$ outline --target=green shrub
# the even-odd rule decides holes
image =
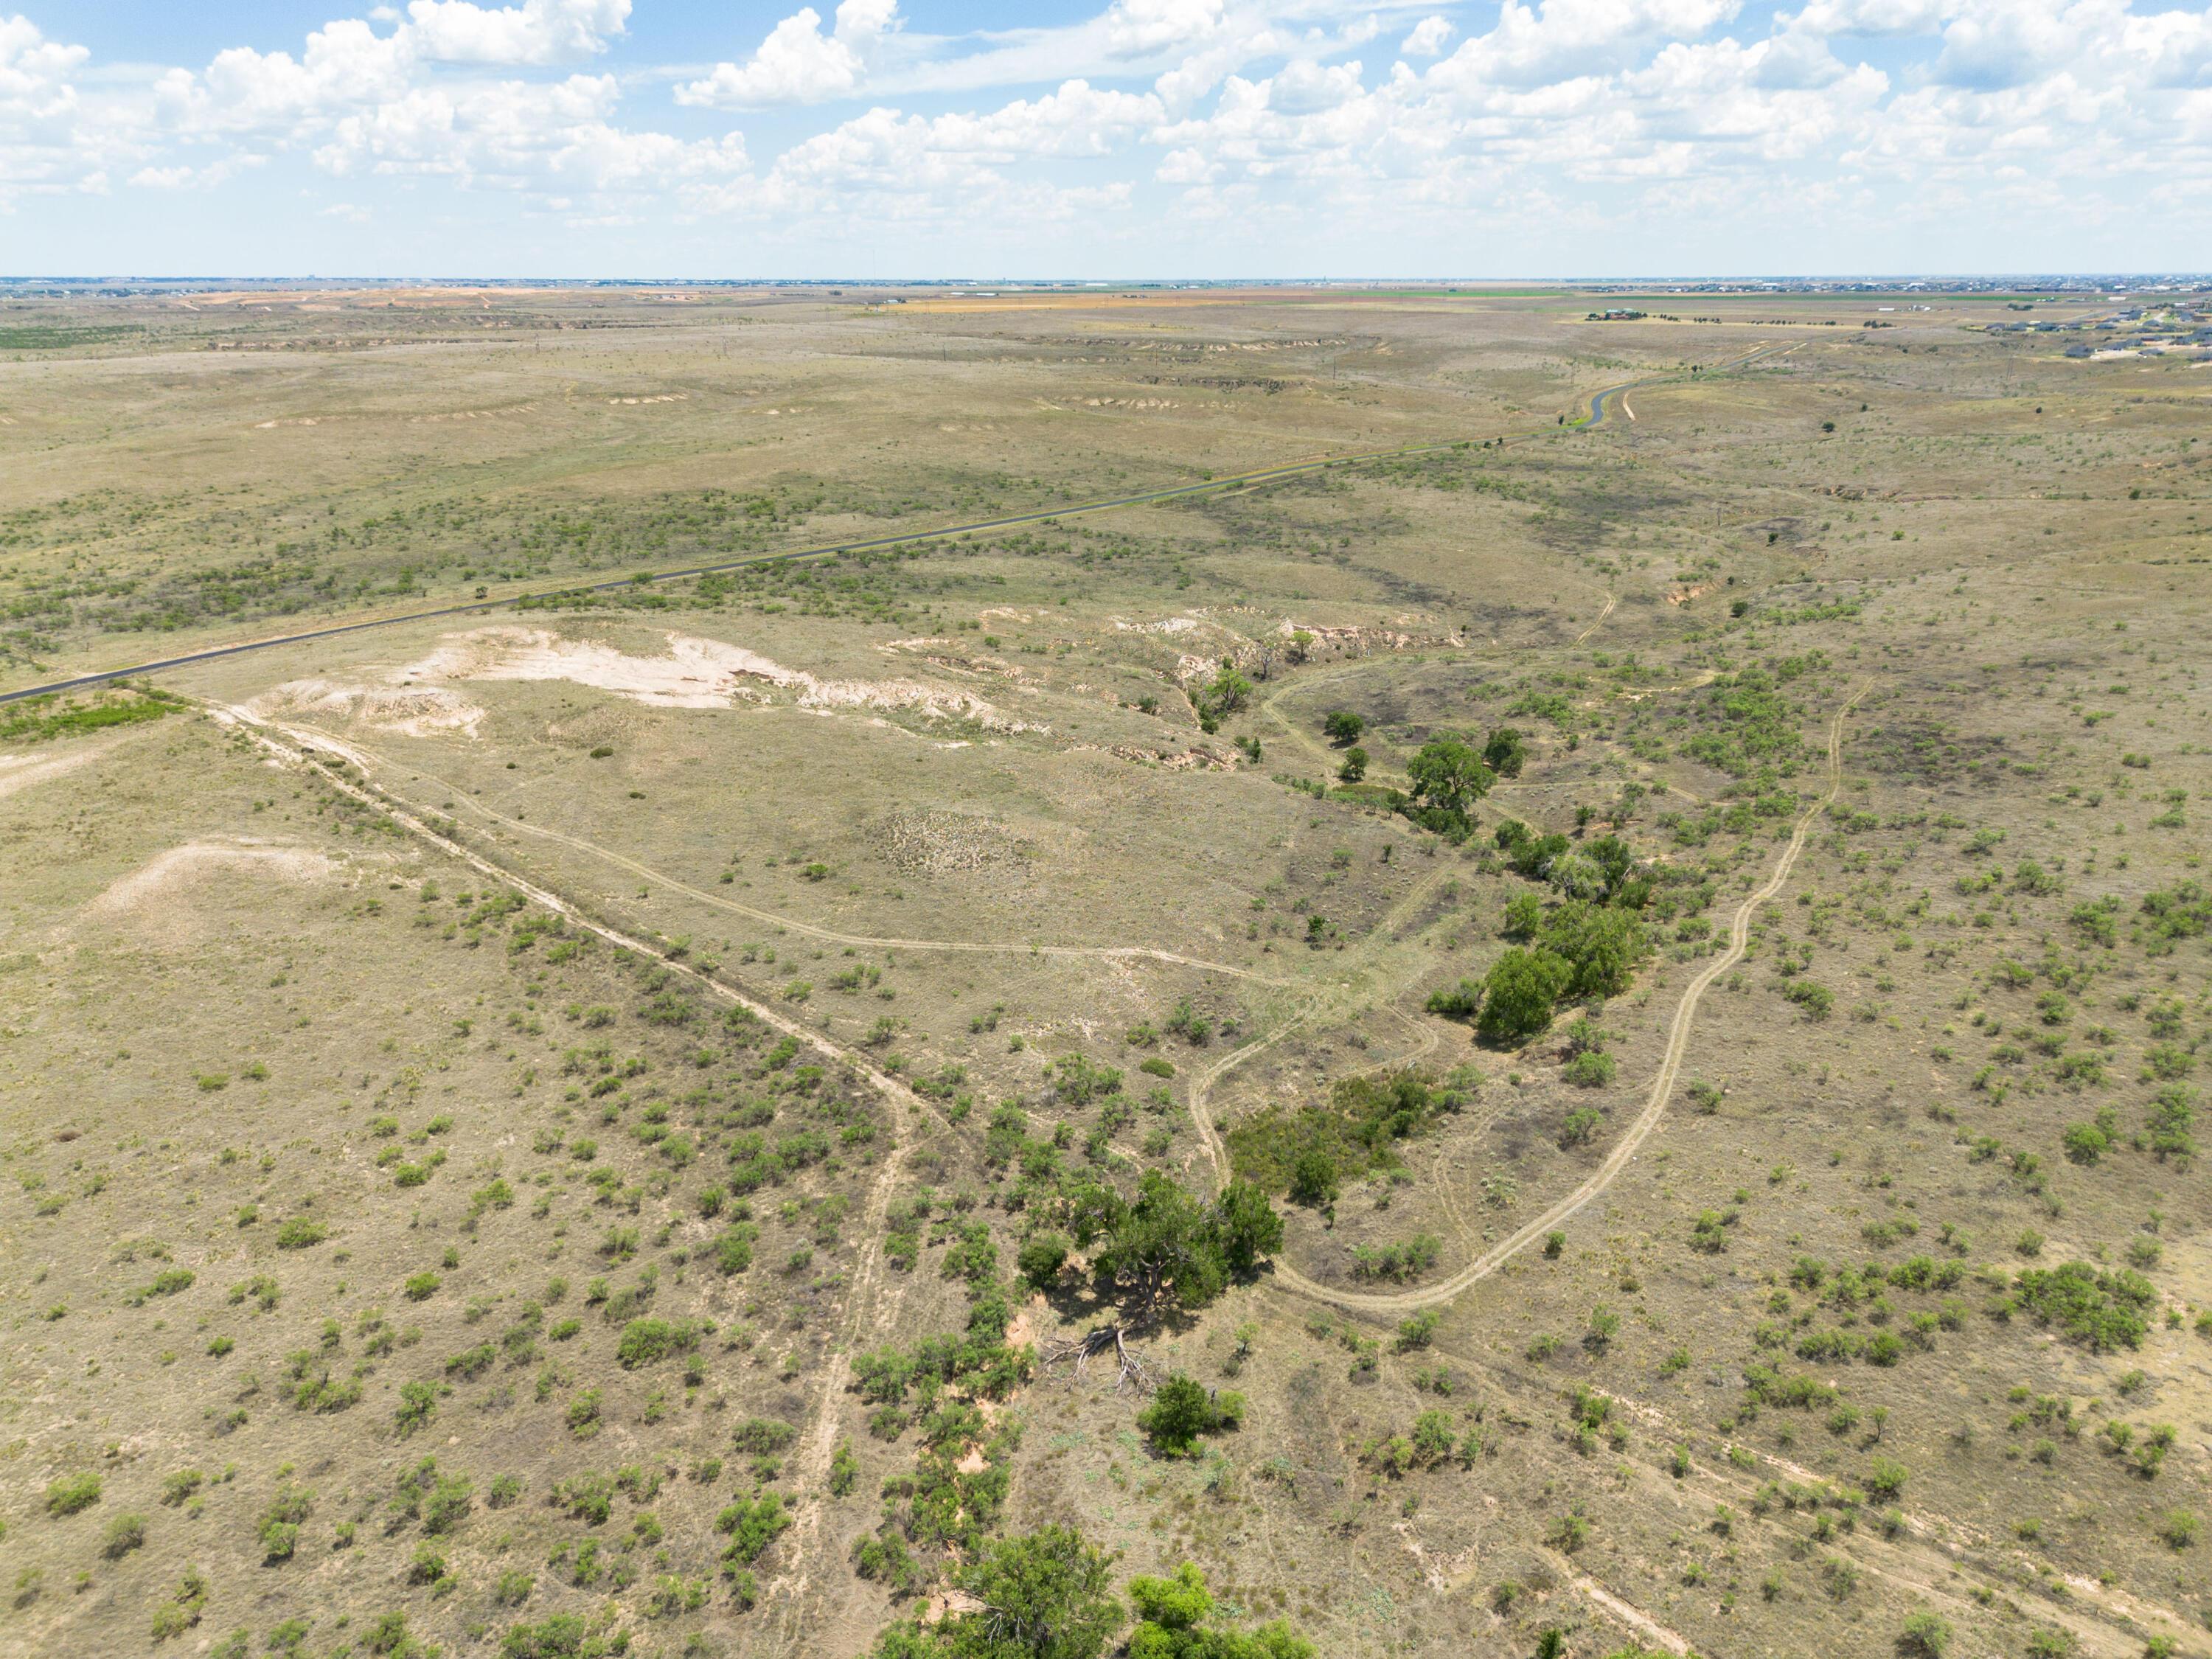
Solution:
[[[702,1336],[702,1328],[691,1320],[670,1321],[655,1317],[634,1318],[625,1328],[617,1348],[617,1360],[626,1369],[634,1369],[696,1349]]]
[[[733,1276],[749,1269],[753,1259],[754,1247],[758,1237],[758,1228],[751,1223],[740,1223],[724,1232],[715,1242],[716,1264],[724,1275]]]
[[[1617,1073],[1617,1061],[1609,1054],[1594,1050],[1572,1055],[1562,1068],[1562,1077],[1565,1081],[1581,1087],[1601,1087],[1611,1084]]]
[[[1477,1024],[1478,1033],[1486,1042],[1499,1047],[1518,1047],[1541,1033],[1552,1021],[1554,1005],[1573,981],[1573,970],[1565,961],[1547,950],[1510,947],[1494,963],[1484,981],[1482,1006]]]
[[[1433,1310],[1426,1310],[1401,1322],[1395,1343],[1397,1352],[1405,1352],[1427,1347],[1440,1323],[1440,1316]]]
[[[1562,1151],[1588,1144],[1603,1121],[1603,1115],[1595,1109],[1584,1107],[1571,1110],[1563,1120],[1557,1141]]]
[[[283,1224],[276,1236],[276,1243],[279,1249],[289,1250],[306,1249],[321,1242],[327,1237],[327,1229],[306,1216],[294,1216]]]
[[[749,1565],[757,1560],[781,1533],[792,1524],[793,1517],[780,1495],[771,1492],[726,1506],[716,1518],[716,1529],[732,1539],[724,1554],[725,1569]]]
[[[209,1585],[204,1574],[195,1567],[186,1569],[168,1596],[156,1606],[151,1622],[152,1635],[156,1643],[181,1634],[198,1624],[209,1597]]]
[[[628,1636],[617,1631],[595,1634],[581,1614],[556,1613],[538,1624],[512,1626],[501,1641],[501,1659],[600,1659],[628,1650]]]
[[[864,1579],[885,1584],[896,1593],[914,1589],[923,1577],[923,1570],[909,1552],[905,1541],[898,1533],[888,1528],[879,1534],[863,1534],[854,1547],[854,1565],[856,1574]]]
[[[1330,1153],[1317,1146],[1310,1146],[1297,1154],[1292,1164],[1289,1181],[1288,1197],[1294,1202],[1313,1206],[1322,1206],[1333,1202],[1338,1194],[1337,1165]]]
[[[400,1390],[400,1403],[395,1410],[395,1426],[403,1438],[425,1427],[435,1414],[439,1391],[436,1384],[423,1380],[402,1383]]]
[[[1416,1278],[1433,1267],[1440,1255],[1442,1241],[1436,1234],[1422,1233],[1405,1241],[1381,1246],[1364,1245],[1355,1247],[1352,1272],[1356,1278],[1365,1279],[1385,1279],[1401,1282]]]
[[[1462,977],[1455,987],[1441,989],[1431,994],[1425,1003],[1426,1012],[1447,1018],[1463,1020],[1474,1018],[1480,1006],[1483,992],[1481,983]]]
[[[1881,1502],[1893,1502],[1899,1496],[1909,1477],[1905,1466],[1890,1458],[1878,1455],[1872,1460],[1866,1479],[1866,1488],[1870,1496]]]
[[[1150,1437],[1156,1455],[1182,1458],[1197,1455],[1199,1437],[1241,1426],[1245,1404],[1243,1395],[1229,1391],[1210,1396],[1203,1385],[1185,1375],[1176,1372],[1159,1386],[1149,1405],[1137,1415],[1138,1425]]]
[[[47,1486],[45,1496],[46,1506],[50,1516],[59,1517],[78,1513],[100,1499],[102,1490],[102,1478],[95,1472],[87,1471],[58,1478]]]
[[[2146,1314],[2158,1301],[2154,1286],[2130,1268],[2106,1273],[2078,1261],[2051,1269],[2025,1269],[2017,1279],[2013,1299],[2045,1325],[2057,1325],[2068,1337],[2096,1352],[2138,1346],[2148,1328]]]
[[[281,1488],[264,1514],[257,1534],[267,1565],[289,1560],[296,1552],[301,1526],[312,1514],[313,1495],[299,1488],[288,1486]]]
[[[191,1287],[196,1281],[196,1275],[189,1269],[172,1267],[158,1273],[141,1295],[144,1297],[162,1297],[176,1295]]]
[[[1480,1082],[1480,1076],[1464,1067],[1442,1078],[1410,1068],[1382,1075],[1340,1079],[1326,1103],[1289,1110],[1273,1106],[1245,1117],[1226,1136],[1237,1176],[1269,1193],[1291,1189],[1294,1200],[1310,1203],[1328,1202],[1340,1180],[1397,1164],[1399,1141],[1420,1136],[1462,1108]]]
[[[738,1451],[755,1455],[769,1455],[782,1451],[796,1439],[799,1431],[793,1425],[781,1419],[756,1417],[746,1419],[733,1433],[732,1443]]]
[[[422,1520],[424,1532],[434,1536],[447,1533],[459,1526],[471,1510],[473,1486],[470,1480],[461,1476],[441,1476],[422,1498]]]
[[[1069,1239],[1055,1231],[1036,1234],[1024,1243],[1017,1257],[1017,1266],[1024,1279],[1038,1291],[1049,1290],[1057,1281],[1072,1249]]]

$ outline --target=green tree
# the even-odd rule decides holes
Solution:
[[[1292,1166],[1288,1194],[1293,1202],[1318,1207],[1332,1202],[1339,1191],[1335,1163],[1325,1151],[1315,1146],[1299,1153]]]
[[[1245,708],[1254,691],[1252,682],[1236,667],[1232,660],[1224,658],[1213,681],[1199,692],[1194,701],[1202,730],[1211,732],[1217,729],[1221,718]]]
[[[1565,963],[1571,970],[1565,994],[1577,997],[1616,995],[1626,990],[1635,969],[1650,952],[1649,937],[1640,920],[1633,912],[1572,898],[1559,906],[1545,921],[1540,935],[1544,951]]]
[[[1126,1210],[1093,1257],[1093,1269],[1122,1303],[1130,1323],[1143,1325],[1168,1305],[1205,1306],[1218,1295],[1230,1277],[1229,1265],[1205,1206],[1164,1175],[1154,1170],[1144,1175],[1138,1200]]]
[[[1467,807],[1489,792],[1496,775],[1473,746],[1457,737],[1438,736],[1425,743],[1407,765],[1414,798],[1451,817],[1464,820]]]
[[[1132,1637],[1132,1646],[1146,1634],[1146,1626],[1150,1626],[1166,1632],[1188,1631],[1212,1617],[1215,1604],[1200,1571],[1192,1563],[1182,1563],[1172,1577],[1139,1577],[1131,1580],[1127,1589],[1141,1624]]]
[[[1484,749],[1482,759],[1491,771],[1503,777],[1516,778],[1520,775],[1527,757],[1527,746],[1523,734],[1515,727],[1503,726],[1492,731]]]
[[[1224,659],[1219,671],[1208,692],[1209,700],[1218,713],[1224,714],[1238,711],[1249,702],[1254,689],[1252,682],[1237,669],[1231,660]]]
[[[1566,991],[1574,975],[1569,965],[1547,950],[1507,949],[1486,975],[1484,1003],[1476,1029],[1485,1041],[1501,1046],[1518,1046],[1541,1032],[1550,1023],[1557,999]]]
[[[1325,735],[1340,744],[1350,744],[1356,742],[1364,732],[1365,725],[1364,718],[1352,711],[1340,708],[1329,711],[1324,715],[1322,726]]]
[[[1001,1540],[958,1575],[958,1586],[981,1605],[927,1626],[915,1620],[890,1627],[879,1638],[874,1659],[1097,1659],[1124,1621],[1124,1610],[1109,1591],[1113,1557],[1099,1550],[1073,1528],[1054,1525],[1021,1537]]]
[[[1348,783],[1360,782],[1364,779],[1370,758],[1365,748],[1355,745],[1347,751],[1338,770],[1338,776],[1341,781]]]
[[[1116,1310],[1115,1317],[1057,1350],[1049,1358],[1084,1358],[1111,1352],[1118,1355],[1125,1372],[1143,1368],[1127,1350],[1127,1340],[1171,1310],[1202,1308],[1216,1298],[1237,1274],[1252,1272],[1282,1241],[1282,1224],[1261,1191],[1244,1182],[1232,1182],[1214,1202],[1201,1202],[1158,1170],[1145,1173],[1136,1200],[1126,1204],[1107,1188],[1074,1220],[1079,1242],[1096,1241],[1090,1264],[1095,1286]]]
[[[1212,1623],[1217,1607],[1197,1567],[1184,1562],[1171,1578],[1137,1577],[1127,1587],[1140,1619],[1127,1646],[1129,1659],[1315,1659],[1314,1645],[1294,1634],[1285,1621],[1274,1620],[1249,1633],[1225,1630]]]
[[[1201,1384],[1185,1375],[1176,1372],[1156,1390],[1152,1402],[1138,1414],[1137,1422],[1152,1441],[1157,1454],[1181,1458],[1196,1455],[1200,1437],[1240,1425],[1245,1405],[1243,1395],[1231,1392],[1212,1397]]]
[[[1231,1181],[1215,1201],[1215,1230],[1231,1273],[1242,1276],[1254,1272],[1261,1260],[1271,1255],[1280,1248],[1284,1234],[1283,1223],[1260,1188],[1248,1182]]]
[[[1058,1278],[1071,1250],[1068,1239],[1057,1232],[1038,1233],[1023,1244],[1018,1256],[1018,1267],[1024,1280],[1039,1291],[1048,1290]]]

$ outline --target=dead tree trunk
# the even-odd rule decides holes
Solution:
[[[1045,1367],[1065,1362],[1070,1364],[1070,1386],[1087,1379],[1092,1361],[1111,1351],[1116,1363],[1115,1393],[1128,1388],[1149,1394],[1158,1383],[1152,1369],[1128,1344],[1137,1329],[1134,1324],[1119,1322],[1094,1328],[1079,1337],[1056,1343],[1042,1356]]]

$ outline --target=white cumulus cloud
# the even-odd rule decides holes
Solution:
[[[620,94],[615,76],[575,75],[551,85],[507,81],[455,91],[424,86],[343,119],[314,155],[318,164],[336,175],[356,173],[447,175],[469,182],[544,190],[560,188],[600,191],[727,182],[750,168],[741,136],[733,133],[720,140],[685,140],[657,132],[625,131],[611,120]]]
[[[1431,58],[1440,53],[1456,31],[1450,21],[1440,15],[1433,15],[1419,21],[1401,43],[1400,51],[1408,57]]]
[[[10,210],[21,197],[75,191],[100,191],[107,186],[107,169],[139,158],[144,150],[125,125],[102,121],[82,93],[77,78],[90,58],[88,49],[49,38],[25,16],[0,16],[0,212]]]
[[[518,190],[619,255],[639,228],[720,212],[822,247],[876,248],[872,228],[891,219],[932,227],[947,249],[993,245],[1085,215],[1126,215],[1109,234],[1152,249],[1393,249],[1485,250],[1489,237],[1583,236],[1582,246],[1632,247],[1620,232],[1702,235],[1717,226],[1745,247],[1869,246],[1892,258],[1917,227],[2006,258],[2039,225],[2045,250],[2077,246],[2085,228],[2124,228],[2136,246],[2186,250],[2212,239],[2212,21],[2203,0],[1780,0],[1781,10],[1727,0],[1505,0],[1437,9],[1437,0],[1382,9],[1368,0],[1092,0],[1080,16],[962,33],[927,33],[891,0],[787,0],[752,52],[678,78],[672,97],[690,109],[781,107],[776,150],[755,156],[738,131],[704,136],[698,113],[663,121],[671,89],[639,57],[631,0],[368,0],[360,12],[297,32],[230,35],[195,66],[106,65],[26,18],[0,13],[0,211],[39,213],[40,198],[127,180],[139,191],[252,192],[255,210],[322,222],[250,170],[276,155],[307,156],[367,204],[380,177],[415,180],[419,203],[465,191]],[[470,214],[380,212],[380,224],[462,224],[453,256],[476,258]],[[1379,75],[1359,59],[1394,39],[1398,51]]]
[[[744,107],[787,103],[809,103],[852,94],[862,87],[875,49],[898,27],[896,0],[846,0],[837,9],[834,27],[824,32],[820,15],[811,6],[780,21],[747,64],[720,63],[708,76],[678,86],[676,100],[687,105]]]
[[[1115,52],[1131,56],[1148,55],[1190,46],[1212,34],[1223,23],[1226,0],[1115,0],[1104,16],[1108,37]]]
[[[520,65],[557,63],[599,52],[625,31],[632,0],[528,0],[516,7],[486,8],[467,0],[411,0],[407,15],[413,46],[426,58],[451,62]]]

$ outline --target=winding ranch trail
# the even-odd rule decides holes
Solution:
[[[804,1604],[822,1523],[823,1502],[844,1401],[852,1379],[851,1355],[869,1334],[879,1335],[891,1327],[903,1281],[887,1284],[884,1247],[890,1199],[925,1119],[934,1119],[948,1134],[957,1133],[934,1106],[866,1056],[690,964],[671,959],[655,945],[591,918],[576,903],[462,845],[385,792],[306,764],[299,744],[342,755],[344,748],[232,708],[205,706],[217,724],[243,732],[283,766],[307,769],[336,791],[386,816],[402,830],[608,942],[651,960],[721,1001],[746,1009],[773,1029],[850,1069],[876,1090],[893,1120],[892,1146],[878,1167],[849,1236],[859,1241],[838,1332],[818,1369],[816,1401],[794,1454],[793,1474],[800,1495],[781,1559],[788,1564],[762,1594],[786,1652],[808,1654],[811,1619]]]
[[[1729,946],[1689,983],[1675,1012],[1665,1054],[1643,1109],[1595,1171],[1577,1188],[1448,1279],[1425,1288],[1397,1293],[1354,1292],[1320,1285],[1278,1261],[1273,1270],[1273,1283],[1338,1306],[1387,1314],[1409,1312],[1449,1300],[1492,1273],[1522,1249],[1601,1194],[1615,1181],[1664,1115],[1687,1046],[1698,1003],[1711,983],[1741,960],[1747,946],[1749,927],[1758,908],[1782,890],[1816,817],[1834,799],[1839,788],[1842,736],[1845,719],[1869,687],[1862,681],[1833,717],[1827,743],[1828,787],[1797,817],[1788,844],[1768,880],[1742,902],[1731,921]],[[1226,1151],[1207,1108],[1206,1096],[1218,1079],[1239,1062],[1273,1043],[1298,1024],[1294,1018],[1270,1035],[1224,1057],[1193,1084],[1190,1108],[1215,1167],[1218,1183],[1225,1183],[1230,1174]]]
[[[1589,639],[1613,612],[1618,604],[1618,596],[1608,591],[1603,607],[1596,618],[1576,637],[1574,643],[1578,646]],[[1626,409],[1626,398],[1622,404]]]
[[[696,887],[597,842],[509,817],[474,799],[465,789],[425,770],[415,775],[444,787],[472,814],[514,833],[538,837],[595,857],[695,901],[824,943],[885,951],[899,950],[1028,956],[1084,960],[1148,959],[1279,988],[1293,988],[1302,982],[1154,947],[1051,945],[1018,941],[963,941],[848,933],[749,905]],[[360,744],[306,724],[264,720],[262,723],[304,744],[334,753],[373,774],[372,763],[397,770],[398,763]],[[378,787],[392,802],[404,802],[388,785]]]

